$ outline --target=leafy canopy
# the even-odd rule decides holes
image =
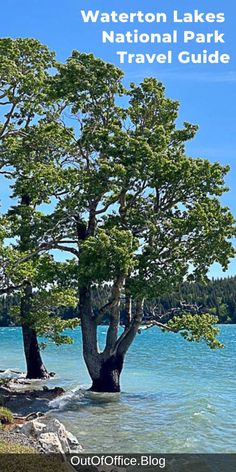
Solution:
[[[41,252],[58,249],[72,254],[76,257],[73,284],[77,274],[78,285],[89,287],[109,281],[115,285],[119,279],[121,286],[126,282],[131,296],[134,300],[159,296],[185,281],[205,281],[212,262],[219,262],[225,270],[234,252],[231,239],[235,234],[234,219],[229,209],[221,205],[220,197],[226,190],[224,179],[229,167],[200,158],[190,158],[186,152],[184,144],[195,137],[197,126],[186,122],[180,130],[177,125],[179,103],[166,97],[164,85],[154,78],[146,78],[138,85],[132,83],[128,89],[123,88],[121,70],[90,55],[74,51],[65,64],[55,64],[53,54],[33,39],[10,42],[9,53],[2,70],[2,77],[8,70],[7,81],[1,84],[3,92],[13,109],[9,122],[1,125],[5,136],[2,148],[4,164],[12,167],[12,184],[14,197],[20,200],[26,188],[29,205],[19,205],[7,215],[14,235],[20,238],[19,249],[27,254],[34,250]],[[189,326],[187,338],[199,340],[205,332],[210,347],[214,344],[207,330],[213,319],[206,315],[197,329],[199,319],[191,320],[183,316],[180,320]],[[12,83],[14,66],[18,71],[16,92]],[[45,213],[39,207],[43,202],[49,205]],[[53,64],[58,70],[51,76],[49,70]],[[7,42],[2,42],[2,51],[6,51]],[[18,133],[23,125],[24,133]]]

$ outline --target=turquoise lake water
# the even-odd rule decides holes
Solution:
[[[81,355],[81,333],[78,327],[73,334],[76,344],[59,347],[51,345],[44,351],[43,357],[48,370],[56,372],[57,376],[47,384],[51,386],[58,385],[63,386],[68,393],[52,402],[53,413],[69,430],[75,434],[88,452],[138,453],[218,452],[236,452],[236,325],[221,326],[220,339],[225,345],[225,350],[211,351],[203,344],[188,343],[178,335],[170,333],[163,333],[156,329],[148,330],[139,335],[128,353],[121,381],[122,393],[111,402],[101,395],[91,398],[83,391],[90,383]],[[24,370],[21,332],[19,328],[0,328],[0,369],[12,368]],[[100,326],[99,335],[101,345],[105,338],[106,328]]]

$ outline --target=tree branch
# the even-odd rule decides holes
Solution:
[[[6,116],[7,118],[4,124],[0,134],[0,135],[1,140],[4,136],[5,131],[6,131],[12,117],[15,109],[16,107],[16,103],[15,101],[12,105],[11,109],[10,110]]]
[[[122,285],[123,285],[125,276],[122,273],[115,281],[112,288],[112,298],[114,301],[113,305],[111,309],[109,328],[108,329],[106,339],[106,345],[103,353],[105,358],[107,356],[109,357],[111,352],[114,347],[117,340],[120,312],[119,306],[120,304],[120,297]]]
[[[70,252],[71,253],[77,257],[79,257],[79,251],[75,248],[71,248],[67,246],[65,246],[61,244],[52,242],[51,246],[50,244],[48,248],[49,249],[58,249],[66,252]]]
[[[19,290],[24,287],[25,282],[22,283],[22,284],[14,286],[10,286],[0,289],[0,295],[6,294],[10,294],[15,291],[18,290]]]
[[[124,276],[122,273],[116,280],[113,285],[112,290],[112,294],[111,298],[108,303],[107,303],[102,307],[100,309],[98,313],[94,318],[97,325],[101,322],[105,314],[109,311],[119,302],[120,298],[120,290],[123,284],[124,280]]]
[[[117,341],[113,352],[114,355],[119,355],[124,356],[127,351],[132,343],[135,337],[138,332],[143,316],[143,312],[144,300],[142,299],[138,299],[136,303],[136,312],[134,317],[129,328],[125,329],[124,331]]]
[[[140,326],[140,329],[145,330],[152,328],[152,327],[157,326],[169,331],[175,332],[175,330],[174,330],[168,326],[163,323],[156,321],[153,320],[153,321],[146,323],[147,324],[143,327],[141,328]]]

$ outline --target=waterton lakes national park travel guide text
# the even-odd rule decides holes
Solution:
[[[234,363],[236,330],[235,187],[235,3],[201,2],[136,1],[77,0],[40,2],[10,0],[3,5],[0,41],[0,417],[0,468],[5,471],[72,470],[128,469],[177,471],[186,470],[230,472],[235,469],[235,394],[236,380]]]
[[[194,8],[193,12],[185,12],[182,16],[178,10],[173,10],[169,15],[164,12],[144,12],[140,10],[133,12],[118,12],[114,10],[109,12],[103,12],[99,10],[81,10],[81,14],[82,18],[85,23],[101,23],[102,27],[106,28],[117,24],[121,25],[125,24],[135,29],[120,32],[104,29],[102,32],[102,43],[105,44],[160,44],[181,44],[185,45],[196,43],[204,45],[211,44],[225,44],[225,34],[222,30],[216,29],[217,25],[224,23],[226,20],[224,12],[215,13],[209,12],[205,13]],[[219,63],[228,64],[230,60],[230,55],[226,53],[221,53],[217,50],[210,53],[203,47],[202,53],[192,54],[188,51],[181,51],[178,55],[178,61],[183,64],[196,63]],[[127,51],[116,50],[121,64],[135,62],[139,64],[157,62],[161,64],[171,64],[173,61],[173,52],[170,48],[165,55],[164,53],[157,54],[132,54]],[[134,26],[141,25],[154,26],[155,29],[160,23],[167,25],[168,31],[161,32],[156,31],[151,33],[140,31]],[[203,28],[196,32],[190,29],[191,24],[203,24]],[[215,26],[209,33],[204,27],[209,24]],[[180,31],[176,28],[180,25],[184,24],[186,29]]]

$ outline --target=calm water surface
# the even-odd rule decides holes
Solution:
[[[111,452],[116,453],[151,452],[155,453],[194,452],[236,452],[236,325],[221,326],[220,340],[225,343],[225,350],[211,351],[203,344],[188,343],[179,336],[171,333],[163,333],[155,329],[146,331],[139,335],[128,353],[122,377],[122,394],[110,402],[100,394],[91,399],[84,391],[89,385],[89,379],[81,355],[81,333],[78,327],[73,334],[75,345],[57,347],[51,344],[46,350],[43,355],[48,370],[57,372],[57,377],[50,382],[50,386],[62,385],[67,391],[64,396],[52,402],[53,414],[64,423],[66,427],[78,437],[88,452]],[[22,341],[20,328],[0,328],[0,369],[13,368],[25,370],[24,361],[22,355]],[[106,327],[100,327],[99,337],[101,346],[105,338]]]

